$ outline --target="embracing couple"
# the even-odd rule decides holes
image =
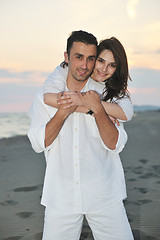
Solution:
[[[38,92],[32,105],[29,111],[29,115],[31,119],[31,126],[28,135],[34,150],[38,153],[44,151],[46,162],[46,170],[42,198],[41,202],[45,207],[44,229],[43,234],[43,240],[78,240],[80,237],[82,226],[84,216],[85,216],[92,231],[95,240],[133,240],[133,237],[124,206],[123,201],[126,197],[126,189],[123,169],[119,155],[126,143],[127,139],[127,135],[123,127],[123,122],[131,120],[133,113],[133,108],[127,88],[129,76],[127,59],[125,51],[121,43],[114,37],[101,41],[99,46],[96,38],[90,33],[81,30],[72,32],[67,41],[67,48],[64,54],[64,62],[59,66],[55,70],[48,78],[44,84],[43,88]]]

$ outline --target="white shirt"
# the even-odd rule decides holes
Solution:
[[[68,72],[68,67],[63,68],[59,66],[57,66],[53,73],[52,72],[44,83],[43,88],[43,93],[57,93],[65,90],[67,86],[66,85],[66,80]],[[127,121],[131,120],[134,114],[133,107],[132,103],[129,97],[126,94],[126,96],[120,99],[113,98],[112,102],[116,103],[121,107],[125,114],[127,118]],[[101,94],[105,86],[105,83],[103,82],[97,82],[96,87],[97,91]],[[119,119],[119,121],[126,122],[124,121],[123,121]]]
[[[28,134],[30,140],[33,148],[36,152],[40,152],[44,151],[46,159],[46,170],[42,198],[41,203],[58,211],[73,213],[80,213],[85,214],[99,211],[125,198],[126,198],[126,189],[123,169],[119,155],[125,145],[127,138],[127,134],[123,128],[123,124],[120,126],[116,126],[119,132],[118,141],[114,150],[110,150],[103,142],[100,136],[94,117],[83,113],[77,113],[75,112],[68,117],[58,135],[54,141],[49,147],[45,148],[44,144],[45,136],[45,129],[46,123],[50,120],[57,110],[56,109],[44,104],[43,97],[43,91],[41,90],[36,96],[33,104],[29,112],[29,116],[31,117],[31,127]],[[82,91],[94,90],[98,89],[96,82],[90,78]]]

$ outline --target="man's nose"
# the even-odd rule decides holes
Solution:
[[[81,65],[83,69],[86,69],[87,67],[87,60],[85,58],[82,62],[82,65]]]

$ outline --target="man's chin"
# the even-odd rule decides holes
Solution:
[[[84,81],[88,80],[89,76],[87,75],[88,76],[83,77],[85,76],[80,76],[76,78],[75,79],[80,82],[84,82]]]

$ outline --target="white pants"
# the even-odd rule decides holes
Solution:
[[[133,237],[124,206],[122,202],[118,202],[118,203],[109,208],[107,208],[102,211],[95,213],[85,215],[89,225],[90,226],[95,240],[133,240]],[[82,214],[66,214],[57,212],[52,209],[46,208],[44,225],[43,240],[79,240],[82,228],[83,219],[84,215]]]

